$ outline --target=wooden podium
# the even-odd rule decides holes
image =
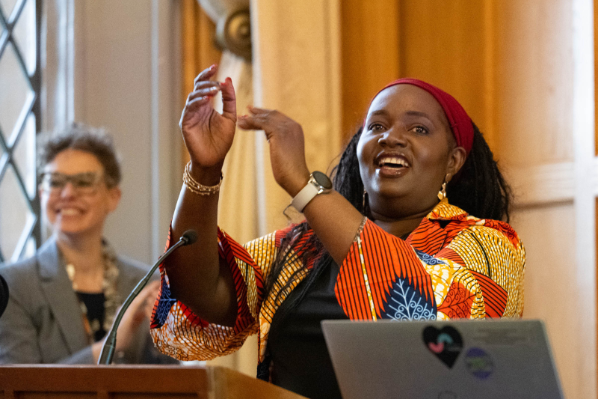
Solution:
[[[159,366],[131,366],[127,365],[109,366],[10,365],[12,366],[0,366],[0,399],[37,399],[41,398],[62,399],[89,399],[93,398],[104,399],[149,399],[153,398],[168,399],[191,398],[214,399],[252,398],[261,399],[279,398],[284,399],[295,399],[304,397],[270,384],[223,367]]]

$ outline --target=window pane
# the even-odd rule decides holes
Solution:
[[[0,8],[4,17],[13,24],[11,30],[11,41],[7,42],[0,59],[0,132],[8,146],[8,154],[0,148],[0,156],[4,160],[11,160],[0,180],[0,250],[5,261],[15,261],[21,256],[27,256],[34,252],[40,229],[33,229],[38,219],[29,201],[36,198],[36,121],[38,109],[28,112],[35,98],[35,93],[31,87],[28,75],[35,73],[38,50],[37,34],[39,30],[37,16],[43,6],[34,0],[0,0]],[[26,188],[24,193],[19,182],[20,178]],[[17,7],[20,11],[18,19],[14,19]],[[1,27],[0,34],[6,35],[6,29]],[[22,65],[18,56],[22,57]]]
[[[13,150],[13,158],[16,164],[18,172],[25,183],[30,198],[35,197],[36,165],[36,134],[35,117],[31,112],[27,119],[23,130]]]
[[[3,93],[0,97],[0,127],[7,141],[8,141],[22,112],[25,105],[28,104],[33,95],[27,79],[16,57],[13,46],[9,43],[4,53],[0,59],[0,93]]]
[[[0,0],[0,6],[6,18],[8,19],[12,13],[14,7],[17,2],[17,0]]]
[[[35,219],[31,212],[29,207],[16,178],[13,168],[9,167],[0,183],[0,247],[2,249],[5,260],[15,259],[16,252],[22,239],[26,239],[25,234]]]
[[[35,254],[36,250],[36,241],[31,235],[27,240],[23,253],[21,255],[21,259],[23,259],[31,257]]]
[[[13,36],[27,67],[29,74],[33,73],[35,69],[36,53],[36,31],[35,27],[36,23],[35,16],[35,2],[32,0],[28,0],[13,29]]]

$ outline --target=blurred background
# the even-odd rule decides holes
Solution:
[[[302,124],[306,135],[308,164],[311,170],[330,170],[346,139],[359,127],[372,97],[386,83],[398,77],[415,77],[431,82],[457,97],[482,131],[515,191],[515,208],[512,223],[526,245],[525,317],[545,320],[567,398],[596,398],[596,225],[596,196],[598,192],[598,165],[595,135],[595,6],[592,0],[268,0],[0,0],[0,263],[31,255],[47,236],[39,214],[35,161],[36,135],[75,120],[106,128],[114,135],[123,163],[123,201],[107,225],[107,238],[119,253],[150,263],[163,251],[187,156],[178,127],[180,113],[195,76],[213,63],[220,64],[219,77],[231,76],[237,90],[239,114],[250,104],[279,109]],[[291,199],[272,181],[266,145],[261,133],[239,132],[225,166],[220,225],[241,243],[286,225],[282,211]],[[257,343],[252,340],[237,354],[218,361],[255,376]]]

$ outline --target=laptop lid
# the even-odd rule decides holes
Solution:
[[[543,323],[538,320],[518,320],[498,319],[478,321],[466,320],[442,321],[387,321],[367,322],[340,320],[326,320],[322,322],[323,331],[343,398],[347,399],[368,398],[432,398],[451,399],[474,398],[538,398],[547,399],[563,397]]]

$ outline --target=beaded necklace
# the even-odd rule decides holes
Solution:
[[[117,281],[119,273],[116,255],[114,251],[106,241],[102,241],[102,255],[104,266],[104,274],[103,278],[102,289],[104,296],[104,315],[103,328],[106,332],[110,330],[118,307],[122,302],[120,296],[117,291]],[[77,296],[82,314],[84,327],[88,338],[89,344],[93,344],[95,341],[94,337],[97,332],[102,327],[96,319],[94,323],[89,323],[87,307],[78,294]],[[61,255],[62,263],[66,269],[69,278],[72,284],[73,292],[78,293],[78,288],[75,279],[75,266],[72,264],[67,264]]]

